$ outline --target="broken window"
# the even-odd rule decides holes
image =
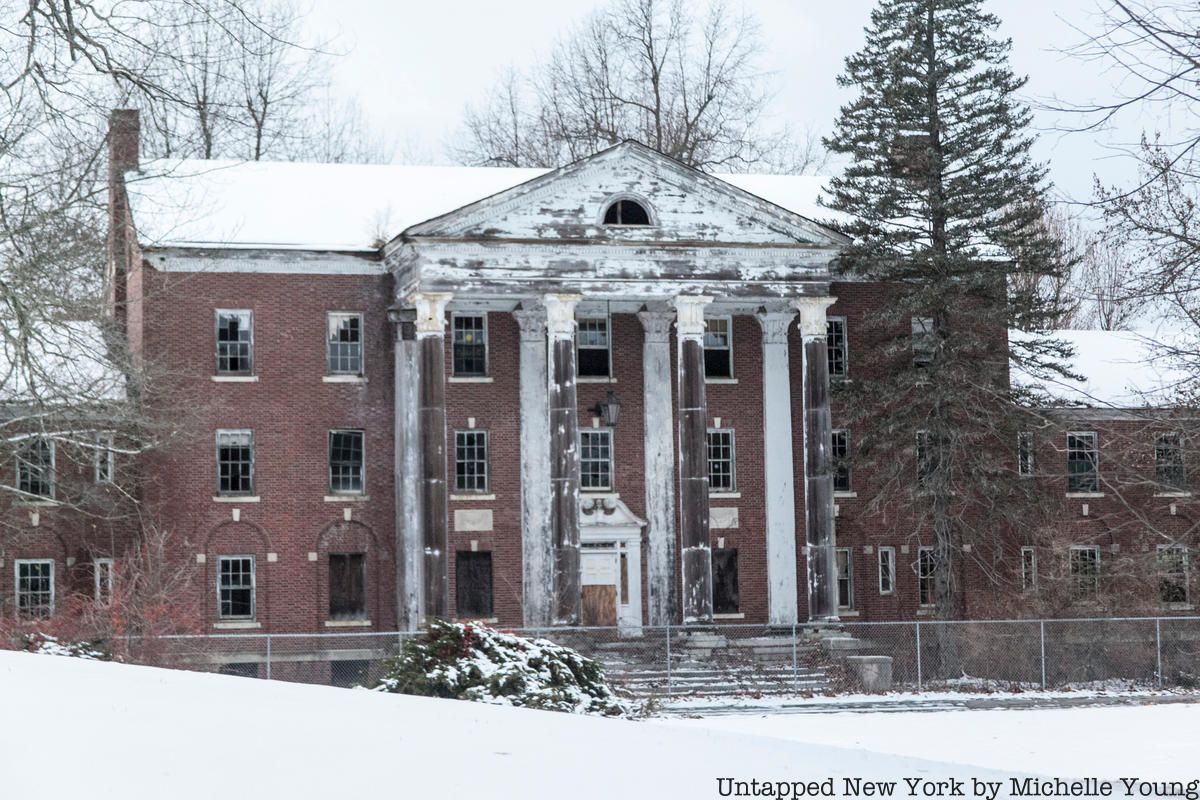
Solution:
[[[327,316],[327,372],[332,375],[363,375],[363,342],[362,315],[357,313],[329,312]]]
[[[455,432],[455,490],[462,492],[486,492],[488,488],[488,437],[486,431],[469,430]]]
[[[1018,476],[1027,477],[1033,476],[1034,472],[1034,445],[1032,432],[1020,432],[1018,435]]]
[[[329,459],[330,491],[334,494],[360,494],[364,492],[364,431],[348,430],[334,430],[329,433]]]
[[[219,557],[218,568],[218,584],[219,616],[224,619],[253,619],[255,615],[255,565],[253,556]]]
[[[734,431],[727,429],[710,429],[707,434],[709,488],[710,492],[732,492],[736,490],[735,471]]]
[[[916,435],[916,452],[917,486],[923,488],[927,486],[936,470],[939,462],[935,447],[935,442],[929,431],[918,431]]]
[[[54,470],[55,450],[53,441],[40,437],[32,437],[23,441],[19,446],[17,456],[17,474],[19,490],[25,494],[39,497],[50,498],[54,497]]]
[[[1086,546],[1072,546],[1070,552],[1070,570],[1072,598],[1076,600],[1088,600],[1093,599],[1098,595],[1100,586],[1100,550],[1098,546],[1090,545]]]
[[[937,347],[937,337],[933,318],[911,317],[911,342],[913,357],[913,363],[918,366],[926,366],[933,362]]]
[[[457,617],[462,618],[490,618],[493,614],[493,587],[492,556],[491,552],[481,552],[459,551],[456,558],[456,579]]]
[[[334,620],[358,620],[367,618],[366,587],[366,556],[362,553],[330,553],[329,558],[329,619]]]
[[[838,605],[839,609],[849,610],[853,608],[853,572],[850,548],[837,548],[835,553]]]
[[[612,488],[612,429],[580,430],[581,488],[585,490],[608,490]]]
[[[253,365],[252,312],[247,310],[218,310],[216,314],[217,364],[217,372],[221,374],[251,374]]]
[[[732,378],[732,322],[730,317],[707,318],[704,339],[704,369],[706,378]]]
[[[833,463],[833,487],[835,492],[852,492],[849,456],[849,435],[846,429],[836,429],[832,431],[831,450],[831,456]]]
[[[604,225],[623,225],[646,226],[651,224],[647,209],[635,200],[621,199],[612,203],[606,210],[604,220]]]
[[[1099,491],[1097,436],[1095,432],[1072,432],[1067,434],[1067,454],[1068,492],[1077,493],[1094,493]]]
[[[252,495],[254,491],[254,451],[252,430],[218,430],[217,435],[217,448],[219,477],[218,486],[218,493],[222,495]]]
[[[1187,483],[1181,442],[1181,438],[1178,432],[1159,433],[1155,440],[1155,479],[1160,488],[1172,491],[1185,491]]]
[[[1159,584],[1159,600],[1165,604],[1187,604],[1189,599],[1188,565],[1189,559],[1188,548],[1183,545],[1159,545],[1157,549],[1157,560]]]
[[[827,321],[827,348],[828,370],[830,378],[843,378],[847,375],[848,367],[848,353],[846,333],[846,317],[829,317]]]
[[[893,594],[895,587],[895,549],[891,547],[879,547],[878,552],[879,590],[881,595]]]
[[[597,318],[580,318],[577,324],[577,367],[579,377],[611,377],[611,348],[610,321],[606,316]]]
[[[16,581],[16,602],[18,614],[23,617],[46,617],[54,612],[54,560],[35,559],[24,560],[15,561]]]
[[[715,614],[737,614],[740,610],[740,599],[738,569],[738,550],[734,548],[714,548],[711,552],[713,591],[713,610]]]
[[[1029,546],[1021,547],[1021,582],[1022,590],[1027,592],[1036,589],[1037,585],[1037,553],[1034,547]]]
[[[936,562],[933,547],[921,547],[918,552],[918,562],[917,566],[918,578],[919,602],[920,606],[932,606],[936,604]]]
[[[487,375],[487,337],[486,314],[455,314],[452,318],[453,354],[453,375],[459,377],[481,377]]]
[[[115,582],[114,571],[114,561],[110,558],[99,558],[93,560],[94,599],[98,605],[107,606],[113,598]]]
[[[114,437],[112,433],[98,433],[95,438],[94,461],[94,477],[96,483],[111,483],[114,479]]]

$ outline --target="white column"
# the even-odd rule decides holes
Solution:
[[[550,506],[551,499],[546,317],[546,308],[536,301],[523,303],[523,308],[512,312],[520,327],[520,413],[523,593],[523,619],[526,627],[546,627],[551,624],[554,583],[554,558]]]
[[[550,474],[550,513],[554,557],[552,623],[559,625],[578,625],[581,620],[581,582],[579,500],[580,466],[576,373],[575,331],[576,327],[574,312],[581,296],[560,294],[543,296],[547,314],[548,391]]]
[[[417,630],[424,618],[423,575],[423,545],[420,508],[421,481],[418,392],[419,380],[419,355],[414,324],[415,312],[411,309],[398,309],[389,315],[395,327],[394,362],[394,503],[396,568],[397,620],[398,630]]]
[[[709,489],[706,436],[708,419],[704,372],[703,340],[705,329],[704,308],[713,298],[702,296],[680,296],[675,299],[677,318],[679,406],[679,476],[680,536],[682,552],[682,621],[686,624],[710,624],[712,620],[712,571],[709,535]]]
[[[768,621],[770,625],[787,626],[797,622],[798,595],[796,564],[796,539],[793,450],[792,446],[791,387],[789,375],[788,334],[795,311],[758,313],[757,317],[763,335],[763,415],[767,574],[768,580]]]
[[[675,562],[676,540],[675,509],[675,471],[670,341],[670,326],[674,319],[674,313],[662,311],[644,311],[637,314],[644,330],[643,359],[645,502],[648,547],[647,572],[649,625],[661,626],[675,621]],[[631,582],[640,587],[640,581],[631,576]],[[635,563],[631,555],[630,566]]]

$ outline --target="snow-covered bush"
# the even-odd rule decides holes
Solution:
[[[22,649],[26,651],[39,654],[64,656],[80,658],[87,660],[98,660],[105,661],[112,660],[111,654],[98,642],[63,641],[53,636],[37,633],[22,635]]]
[[[451,623],[434,621],[426,634],[405,643],[400,654],[386,663],[383,676],[374,688],[378,691],[446,698],[464,699],[488,703],[578,713],[621,715],[630,714],[631,706],[619,698],[606,686],[600,665],[573,650],[542,639],[528,639],[505,633],[474,623]]]

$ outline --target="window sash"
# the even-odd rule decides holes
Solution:
[[[224,556],[219,558],[217,583],[219,616],[223,619],[254,619],[256,611],[256,583],[255,560],[253,556]]]
[[[1099,490],[1099,479],[1097,435],[1092,432],[1072,432],[1067,434],[1067,472],[1069,492],[1095,492]]]
[[[487,492],[489,483],[489,472],[488,435],[486,431],[469,430],[455,432],[455,490],[462,492]]]
[[[1072,546],[1070,553],[1070,572],[1072,583],[1072,593],[1075,599],[1085,599],[1094,597],[1099,593],[1100,581],[1101,559],[1099,546]]]
[[[849,432],[845,429],[834,429],[831,433],[831,448],[830,452],[834,468],[833,487],[835,492],[852,492],[851,471],[849,463]]]
[[[889,595],[894,593],[896,574],[895,549],[891,547],[879,547],[878,552],[879,591],[881,595]]]
[[[55,462],[56,458],[55,443],[51,440],[39,436],[26,439],[18,448],[17,463],[17,485],[20,492],[38,497],[53,498],[55,487]]]
[[[96,483],[111,483],[114,479],[115,464],[114,437],[113,433],[98,433],[96,439],[94,457],[94,478]]]
[[[329,375],[363,375],[363,335],[362,314],[345,312],[328,312],[327,317],[327,369]]]
[[[487,314],[453,314],[452,319],[452,365],[453,375],[464,377],[482,377],[488,374],[488,351]]]
[[[911,340],[913,363],[917,365],[929,365],[934,359],[937,347],[935,320],[932,318],[918,317],[913,316],[911,320]]]
[[[18,615],[25,618],[50,616],[54,612],[55,598],[54,561],[49,559],[19,559],[14,562],[15,598]]]
[[[828,370],[830,378],[841,378],[846,376],[848,372],[848,349],[846,335],[846,317],[828,317],[827,322],[827,348]]]
[[[364,432],[357,430],[334,430],[329,432],[329,487],[332,494],[361,494],[365,491],[364,448]]]
[[[1017,446],[1017,459],[1018,475],[1022,477],[1028,477],[1033,476],[1035,465],[1034,445],[1032,432],[1019,432]]]
[[[924,606],[931,606],[936,605],[936,561],[934,557],[933,547],[921,547],[918,551],[918,575],[919,605]]]
[[[613,442],[611,429],[580,430],[580,462],[581,488],[587,490],[612,490],[613,457]]]
[[[732,343],[732,317],[721,317],[707,318],[703,344],[703,355],[705,375],[708,378],[733,378]]]
[[[1155,446],[1155,481],[1162,487],[1173,490],[1181,490],[1185,488],[1187,483],[1180,435],[1174,432],[1156,435]]]
[[[1021,548],[1021,581],[1022,591],[1031,591],[1037,588],[1037,555],[1036,550],[1032,547],[1025,546]]]
[[[110,558],[99,558],[93,560],[93,568],[94,598],[97,604],[106,605],[112,601],[115,582],[115,561]]]
[[[1159,584],[1159,600],[1165,604],[1187,604],[1190,598],[1189,573],[1189,551],[1185,545],[1158,545],[1157,550],[1157,568]]]
[[[253,313],[248,310],[227,310],[217,309],[216,314],[217,372],[221,374],[251,374],[253,370]]]
[[[838,597],[838,607],[842,609],[853,609],[854,605],[853,584],[853,566],[850,548],[836,548],[835,553],[837,587]]]
[[[248,430],[218,430],[217,437],[218,495],[253,495],[255,486],[254,475],[254,441],[253,432]]]
[[[330,620],[367,619],[366,584],[366,555],[362,553],[329,553],[329,616]]]
[[[710,429],[707,434],[707,450],[709,485],[710,492],[736,492],[736,454],[734,433],[733,429]]]

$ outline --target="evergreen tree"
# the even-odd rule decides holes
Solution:
[[[1030,111],[1016,97],[1026,80],[1015,76],[1006,62],[1012,42],[995,37],[999,19],[983,10],[981,0],[879,0],[868,25],[865,48],[847,59],[840,85],[858,89],[858,97],[843,107],[827,149],[850,158],[844,174],[831,182],[830,206],[850,216],[844,230],[855,240],[838,264],[845,278],[885,282],[890,291],[883,311],[867,320],[856,373],[838,387],[848,428],[871,433],[856,444],[855,463],[873,465],[880,477],[869,509],[934,550],[924,554],[913,546],[913,569],[928,576],[922,601],[935,602],[942,617],[960,616],[962,559],[969,558],[998,581],[1020,572],[1006,569],[1005,530],[1018,530],[1026,544],[1038,525],[1034,513],[1039,506],[1032,482],[1018,479],[1018,433],[1032,427],[1029,398],[1009,384],[1009,364],[1036,375],[1058,370],[1066,347],[1036,332],[1050,326],[1061,311],[1034,290],[1038,276],[1058,276],[1065,268],[1061,245],[1042,223],[1047,205],[1046,169],[1031,159]],[[1007,332],[1013,328],[1030,333],[1015,337],[1010,351]]]

